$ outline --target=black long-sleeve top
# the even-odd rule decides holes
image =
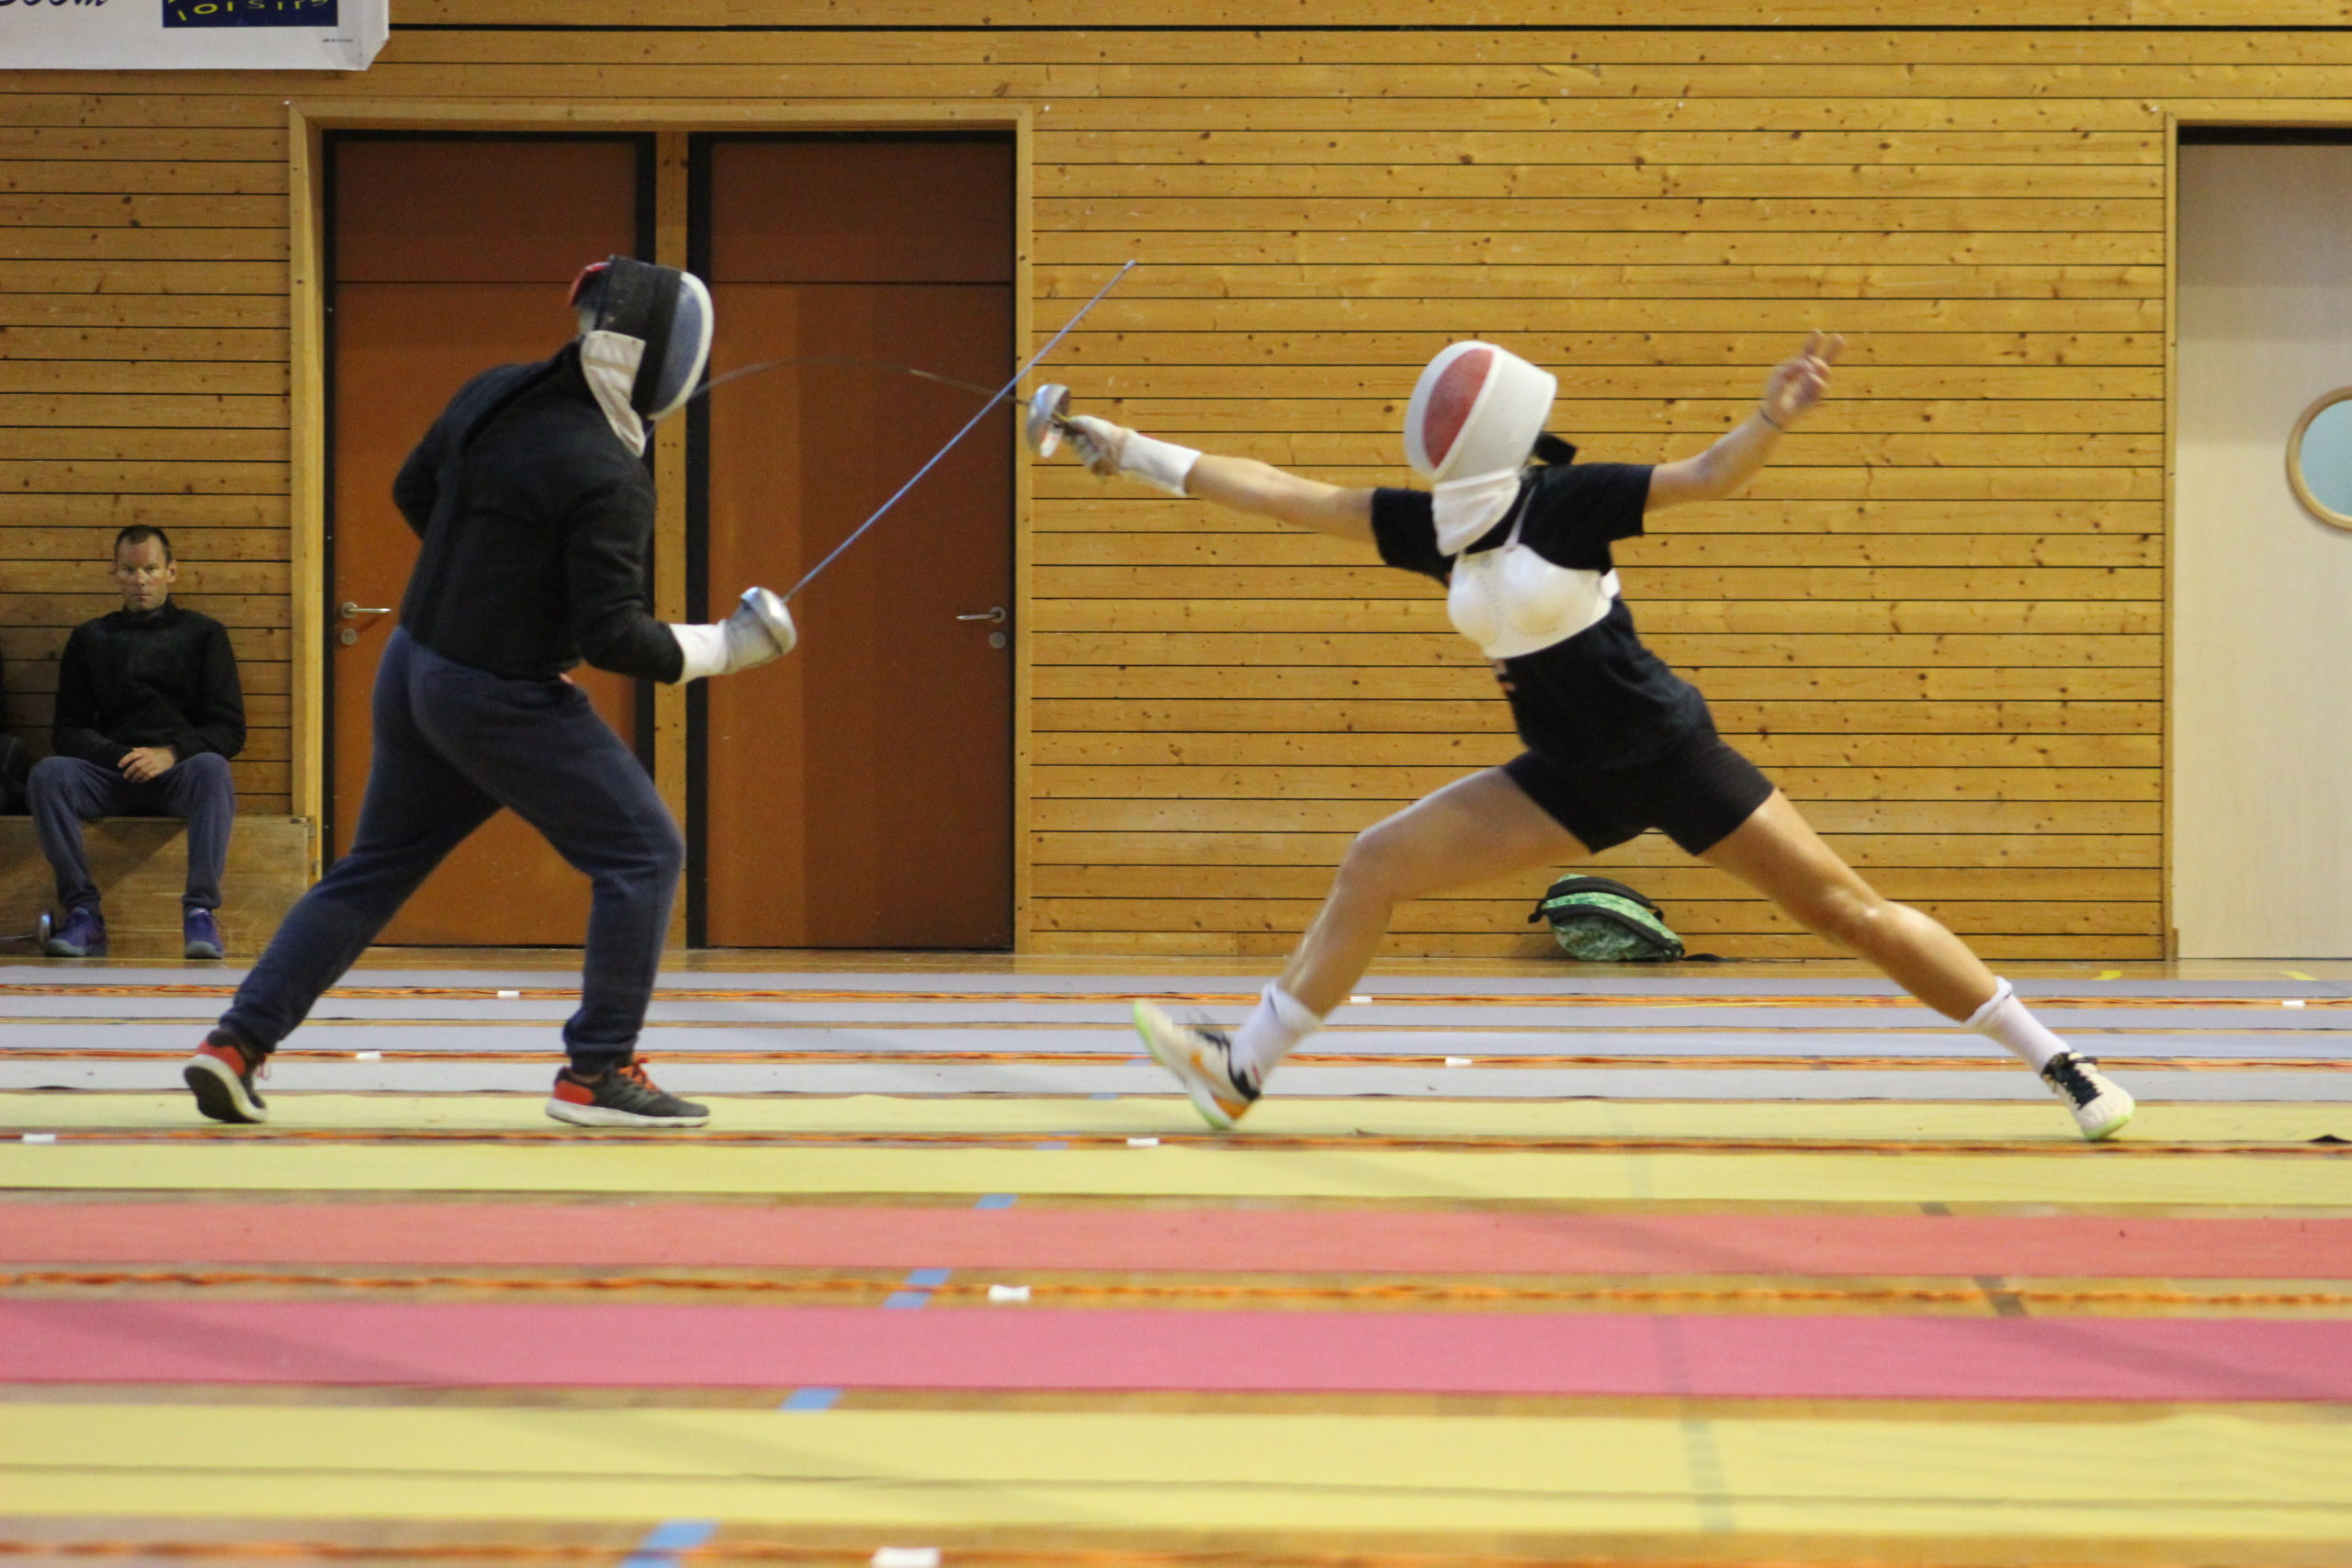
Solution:
[[[616,435],[582,375],[576,342],[546,362],[494,367],[462,387],[403,464],[393,485],[393,500],[424,543],[401,606],[401,624],[421,644],[455,661],[516,678],[552,677],[582,661],[626,675],[674,682],[684,671],[677,639],[650,614],[649,569],[655,512],[653,488],[645,466]]]
[[[116,611],[74,630],[62,655],[51,740],[55,752],[115,768],[134,747],[169,746],[179,759],[209,751],[233,758],[244,746],[245,721],[236,662],[225,628],[212,618],[168,602],[152,612]]]

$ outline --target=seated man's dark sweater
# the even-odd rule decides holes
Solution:
[[[35,764],[28,783],[28,807],[55,878],[63,923],[44,943],[51,956],[93,956],[107,950],[100,898],[87,864],[81,822],[110,815],[168,815],[187,820],[187,877],[183,902],[185,951],[191,957],[220,957],[221,945],[215,917],[235,806],[229,760],[243,748],[245,725],[237,666],[226,631],[217,620],[172,604],[167,595],[177,568],[160,532],[139,527],[119,540],[114,575],[126,607],[75,628],[62,655],[52,734],[54,755]]]
[[[118,611],[84,624],[72,634],[61,662],[52,738],[53,751],[116,770],[134,748],[168,746],[181,761],[206,753],[232,759],[243,749],[245,723],[238,671],[226,631],[218,621],[169,602],[150,612]]]

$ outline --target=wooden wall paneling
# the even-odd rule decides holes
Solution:
[[[352,114],[688,128],[792,117],[1012,118],[1023,126],[1022,341],[1032,346],[1128,254],[1145,262],[1056,361],[1090,406],[1169,436],[1355,482],[1396,482],[1397,412],[1419,363],[1453,335],[1501,335],[1564,370],[1563,425],[1597,457],[1682,456],[1736,416],[1768,363],[1815,323],[1855,335],[1835,402],[1738,501],[1674,513],[1624,555],[1629,595],[1646,633],[1695,671],[1726,732],[1793,787],[1858,865],[1962,925],[1995,958],[2154,956],[2163,943],[2171,119],[2342,119],[2352,43],[2323,0],[2025,0],[1986,29],[1978,6],[1931,0],[1897,32],[1847,0],[1794,0],[1760,28],[1751,8],[1702,0],[1665,30],[1623,0],[1576,0],[1543,31],[1416,32],[1415,26],[1492,21],[1487,0],[1354,0],[1316,31],[1268,29],[1256,0],[1179,0],[1165,32],[1096,33],[1069,1],[870,0],[830,31],[634,32],[610,0],[411,0],[402,22],[549,24],[549,31],[398,31],[379,67],[336,89]],[[1349,835],[1430,781],[1514,749],[1492,682],[1423,583],[1275,527],[1095,481],[1059,462],[1023,475],[1019,567],[1020,918],[1033,951],[1278,955],[1293,939]],[[55,565],[134,515],[237,542],[210,557],[249,607],[292,590],[239,570],[295,564],[288,477],[289,265],[285,231],[247,222],[285,184],[287,121],[269,77],[0,73],[0,589],[32,619],[0,632],[19,725],[46,699],[33,660],[85,590]],[[1666,846],[1645,839],[1610,855],[1717,952],[1795,954],[1823,950]],[[1406,911],[1392,953],[1537,952],[1506,889],[1473,889]],[[736,0],[679,0],[665,28],[762,19]],[[255,671],[256,702],[288,696],[284,655]],[[241,637],[291,629],[248,607]],[[204,458],[173,432],[216,430]]]
[[[2329,28],[2342,19],[2337,0],[2009,0],[1999,13],[2015,28],[2096,28],[2126,39],[2178,27]],[[1090,26],[1101,17],[1080,0],[864,0],[858,5],[812,8],[825,19],[847,19],[872,27]],[[1495,8],[1486,0],[1353,0],[1318,13],[1335,26],[1400,28],[1492,24]],[[514,27],[580,21],[582,8],[565,0],[405,0],[404,21],[445,23],[458,21]],[[1774,20],[1790,28],[1875,28],[1886,20],[1884,6],[1858,0],[1785,0],[1774,7]],[[1657,17],[1656,6],[1631,0],[1569,0],[1548,10],[1547,20],[1563,28],[1641,28]],[[1252,0],[1190,0],[1168,18],[1198,27],[1251,28],[1266,26],[1265,7]],[[1980,0],[1928,0],[1905,8],[1905,22],[1923,28],[1970,28],[1981,25],[1986,13]],[[1675,9],[1676,22],[1688,28],[1754,26],[1757,12],[1740,0],[1686,0]],[[680,26],[718,26],[743,20],[740,0],[675,0],[664,17]],[[631,14],[614,6],[610,19],[624,20]]]

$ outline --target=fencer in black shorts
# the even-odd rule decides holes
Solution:
[[[1511,761],[1457,781],[1367,829],[1351,844],[1322,908],[1283,973],[1233,1032],[1178,1021],[1146,1003],[1136,1009],[1143,1039],[1213,1126],[1230,1127],[1259,1097],[1272,1069],[1354,988],[1402,901],[1581,860],[1651,829],[1761,892],[1804,926],[1871,962],[1926,1003],[2008,1049],[2040,1074],[2089,1139],[2113,1135],[2132,1114],[2132,1098],[2049,1031],[1962,942],[1928,915],[1885,899],[1824,842],[1763,774],[1718,736],[1702,696],[1642,644],[1621,592],[1611,546],[1639,535],[1658,510],[1732,495],[1761,467],[1779,439],[1821,400],[1841,342],[1819,335],[1770,373],[1755,413],[1696,457],[1657,466],[1576,462],[1574,448],[1544,432],[1557,388],[1554,377],[1498,345],[1473,341],[1448,345],[1424,369],[1407,409],[1406,456],[1431,489],[1341,489],[1250,460],[1199,453],[1090,416],[1076,416],[1071,444],[1091,468],[1374,547],[1385,562],[1444,584],[1450,619],[1490,660],[1527,750]]]

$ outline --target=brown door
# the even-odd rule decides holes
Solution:
[[[369,692],[418,544],[390,499],[396,469],[456,389],[491,366],[548,357],[574,333],[565,291],[581,265],[612,254],[639,254],[639,143],[634,140],[369,139],[338,139],[332,143],[333,227],[329,654],[332,749],[332,847],[339,854],[350,844],[367,777],[370,747]],[[518,818],[503,811],[449,857],[381,937],[384,942],[419,944],[576,944],[583,939],[589,885]],[[582,667],[574,678],[624,737],[634,734],[636,683]]]
[[[1012,625],[982,617],[1012,607],[1012,413],[1001,407],[792,604],[803,640],[789,660],[708,684],[701,699],[703,941],[723,946],[1003,947],[1011,942]],[[715,615],[752,582],[784,591],[876,508],[981,406],[982,396],[878,367],[903,365],[994,389],[1012,368],[1012,150],[1000,140],[710,139],[698,149],[708,217],[704,246],[718,322],[712,373],[779,357],[810,361],[749,377],[714,393],[707,409],[706,588]]]

